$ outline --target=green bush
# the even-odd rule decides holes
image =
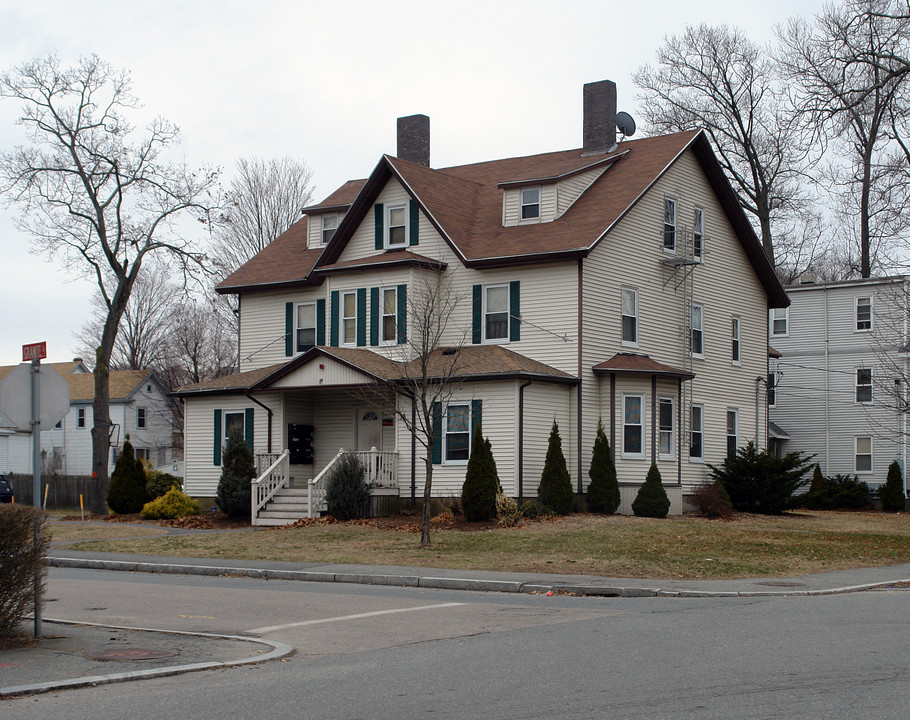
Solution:
[[[662,479],[656,464],[652,464],[647,474],[644,484],[640,487],[635,499],[632,504],[633,513],[637,516],[659,518],[665,518],[669,512],[670,501],[662,484]]]
[[[502,527],[513,527],[517,525],[522,516],[522,512],[518,507],[517,502],[512,498],[504,494],[501,487],[497,487],[497,491],[495,501],[496,516],[498,524]]]
[[[365,469],[357,457],[349,454],[344,454],[329,474],[326,487],[326,501],[328,514],[339,520],[348,520],[362,517],[367,513],[370,494],[369,488],[365,480]]]
[[[142,509],[140,515],[146,519],[173,519],[191,515],[199,515],[201,511],[200,507],[196,501],[184,494],[178,486],[172,486],[165,494],[145,504]]]
[[[183,481],[181,477],[160,471],[153,470],[146,473],[146,484],[145,489],[147,502],[165,495],[174,485],[182,489]]]
[[[222,473],[216,493],[216,504],[228,517],[249,519],[251,515],[251,489],[250,482],[256,474],[253,456],[242,435],[238,431],[229,437],[222,456]]]
[[[813,474],[809,489],[809,492],[820,491],[825,487],[825,479],[820,468],[820,464],[816,462],[813,472]]]
[[[758,451],[751,441],[732,456],[727,456],[721,466],[709,465],[714,481],[720,481],[728,493],[733,506],[737,511],[765,514],[779,514],[792,506],[794,494],[809,482],[804,477],[809,471],[811,458],[797,452],[789,453],[782,457],[777,457],[767,451]]]
[[[521,505],[520,512],[523,518],[524,517],[532,519],[539,517],[539,511],[538,504],[533,500],[527,500]]]
[[[587,509],[592,513],[612,514],[616,512],[621,500],[615,467],[607,438],[601,421],[599,419],[589,474],[591,481],[587,490]]]
[[[545,462],[538,490],[538,499],[543,509],[555,514],[564,515],[572,512],[574,508],[575,498],[562,447],[558,426],[555,419],[551,429]]]
[[[902,474],[900,466],[897,461],[893,461],[889,467],[886,482],[881,488],[879,492],[879,496],[882,504],[882,509],[889,512],[901,512],[905,510],[906,504],[906,498],[904,490]]]
[[[465,519],[469,521],[485,521],[496,517],[497,511],[496,504],[499,481],[497,469],[489,440],[482,437],[481,427],[478,425],[473,436],[472,445],[461,496],[461,506]]]
[[[709,517],[727,519],[733,516],[733,509],[729,496],[723,486],[719,481],[703,483],[697,487],[689,500],[700,512]]]
[[[0,505],[0,584],[0,636],[16,635],[26,615],[33,611],[35,598],[35,577],[37,572],[39,580],[37,587],[39,598],[43,595],[46,564],[45,556],[50,536],[44,529],[45,515],[37,508],[11,503]],[[40,523],[39,544],[34,543],[35,523]]]
[[[861,509],[870,507],[871,501],[868,484],[858,480],[857,476],[845,475],[836,475],[829,478],[823,478],[819,484],[814,476],[810,486],[810,490],[801,497],[796,498],[801,506],[810,509],[824,510],[847,509]]]
[[[111,477],[107,498],[108,507],[116,514],[126,514],[139,513],[145,503],[146,481],[144,468],[141,462],[136,460],[133,448],[127,436]]]

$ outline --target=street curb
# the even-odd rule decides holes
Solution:
[[[270,646],[272,650],[264,655],[252,656],[232,661],[214,661],[127,672],[82,677],[63,680],[0,688],[0,698],[44,693],[64,689],[86,687],[158,677],[163,677],[197,671],[262,663],[291,655],[295,652],[294,648],[281,642],[247,636],[214,634],[210,633],[165,630],[149,628],[122,626],[44,618],[44,622],[49,623],[130,631],[159,633],[163,634],[229,640],[235,640]]]
[[[354,573],[337,573],[299,570],[265,569],[167,563],[153,563],[85,558],[63,558],[47,557],[48,565],[55,567],[174,574],[239,577],[309,582],[344,583],[473,591],[538,594],[549,593],[601,597],[641,598],[646,597],[685,598],[744,598],[818,596],[851,593],[886,587],[898,583],[910,583],[910,578],[815,590],[725,591],[718,591],[641,587],[528,582],[486,579],[430,576]]]

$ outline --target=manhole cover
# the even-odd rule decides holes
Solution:
[[[87,656],[92,659],[106,661],[118,661],[141,660],[165,658],[176,656],[178,652],[170,650],[160,650],[150,649],[135,648],[129,649],[102,651],[87,654]]]
[[[756,584],[758,585],[776,587],[803,587],[807,586],[803,583],[783,581],[767,581],[765,582],[757,582]]]

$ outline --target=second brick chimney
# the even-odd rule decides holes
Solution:
[[[397,157],[402,159],[428,167],[430,166],[430,120],[428,116],[421,114],[397,118]]]
[[[594,154],[610,152],[616,148],[616,111],[617,101],[616,84],[608,79],[597,82],[585,84],[583,90],[583,155]]]

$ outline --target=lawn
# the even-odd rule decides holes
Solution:
[[[430,548],[419,548],[419,536],[408,526],[391,529],[360,523],[315,524],[309,526],[241,532],[88,542],[69,545],[73,549],[206,558],[418,566],[422,567],[597,575],[619,577],[701,579],[761,576],[789,576],[867,566],[882,566],[910,561],[910,514],[801,511],[774,517],[741,514],[729,522],[692,516],[672,517],[660,520],[622,516],[574,515],[553,520],[525,521],[520,527],[467,530],[462,526],[434,530]],[[122,533],[137,535],[125,526]]]

